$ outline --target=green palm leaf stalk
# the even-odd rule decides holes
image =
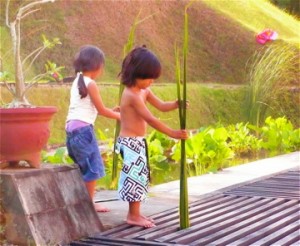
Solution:
[[[135,34],[137,26],[144,21],[154,15],[155,14],[148,16],[141,20],[139,20],[139,17],[141,13],[141,10],[136,17],[131,27],[128,37],[127,41],[123,48],[123,58],[125,58],[128,53],[133,49],[135,41]],[[118,164],[118,155],[115,151],[113,154],[112,176],[111,189],[115,189],[117,185]],[[120,132],[120,123],[121,122],[117,121],[115,130],[114,143],[114,149],[115,149],[118,136]],[[120,106],[121,98],[124,89],[124,85],[120,82],[119,91],[119,98],[118,102]]]
[[[180,56],[179,52],[177,48],[177,45],[175,45],[175,57],[176,61],[175,70],[176,74],[177,92],[177,97],[179,105],[178,111],[179,110],[180,127],[182,127],[181,118],[182,120],[182,115],[181,98],[181,69],[180,60]]]
[[[179,108],[180,128],[182,129],[186,129],[186,112],[187,90],[187,64],[188,42],[188,36],[189,38],[188,29],[188,15],[187,11],[192,3],[191,1],[185,8],[184,19],[184,32],[183,55],[183,72],[182,90],[181,87],[181,74],[179,54],[177,48],[175,48],[176,66],[177,91],[178,100],[179,104]],[[188,196],[187,171],[186,157],[185,144],[185,140],[181,140],[181,152],[180,175],[180,202],[179,206],[180,218],[180,228],[183,229],[188,228],[190,225],[189,219]],[[182,98],[181,95],[181,89],[182,91]]]

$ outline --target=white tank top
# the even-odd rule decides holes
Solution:
[[[94,125],[94,123],[96,119],[98,113],[96,108],[91,100],[89,94],[84,98],[81,99],[78,88],[78,84],[79,74],[78,74],[73,83],[71,89],[70,102],[68,114],[67,118],[67,122],[71,120],[78,120],[89,123]],[[91,78],[84,76],[84,81],[87,88],[89,84],[90,83],[94,81]]]

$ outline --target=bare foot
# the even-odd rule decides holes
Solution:
[[[153,223],[154,223],[154,219],[151,218],[143,215],[141,215],[141,217]]]
[[[94,207],[97,213],[98,212],[108,212],[111,211],[107,208],[103,206],[98,203],[94,203]]]
[[[152,222],[147,219],[143,216],[136,217],[134,216],[127,216],[127,218],[126,222],[130,225],[141,226],[141,227],[150,228],[157,226]]]

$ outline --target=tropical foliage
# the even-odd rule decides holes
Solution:
[[[259,130],[262,140],[262,148],[268,150],[272,156],[281,153],[285,153],[294,151],[299,150],[300,146],[300,128],[294,129],[292,123],[284,117],[279,118],[275,119],[268,117],[265,121],[265,125],[261,128]]]
[[[261,153],[266,157],[300,150],[300,128],[295,129],[290,121],[284,117],[275,118],[267,117],[263,126],[258,128],[248,123],[238,123],[234,125],[225,126],[219,125],[214,127],[210,126],[201,128],[186,141],[186,148],[187,168],[188,176],[193,176],[216,172],[230,166],[238,160],[248,159],[252,157],[259,158]],[[164,176],[152,179],[157,180],[162,180],[158,182],[165,182],[180,178],[178,164],[180,160],[180,148],[181,142],[167,137],[163,134],[154,130],[149,134],[147,138],[152,176]],[[106,137],[107,132],[97,131],[102,143],[101,151],[105,164],[107,176],[101,185],[110,189],[111,178],[113,147],[113,139]],[[66,147],[60,147],[51,153],[43,152],[43,161],[54,164],[73,164],[72,160],[68,156]],[[238,164],[244,163],[241,160]],[[179,173],[173,173],[174,171]]]
[[[230,148],[228,143],[226,142],[228,138],[228,134],[227,130],[223,127],[213,128],[209,127],[199,131],[197,134],[196,134],[189,138],[186,142],[186,151],[187,161],[189,165],[189,172],[190,176],[199,175],[206,173],[208,171],[215,172],[223,168],[223,165],[226,160],[233,158],[234,152]],[[181,143],[179,143],[174,146],[173,150],[172,159],[176,162],[180,160],[179,150],[181,146]]]

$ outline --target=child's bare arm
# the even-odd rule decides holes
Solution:
[[[89,95],[97,110],[99,114],[100,114],[108,118],[110,118],[120,120],[120,113],[108,108],[104,105],[97,86],[96,83],[92,82],[87,87]]]
[[[170,111],[178,108],[178,102],[177,100],[173,101],[166,101],[168,102],[163,101],[159,98],[149,89],[147,91],[147,101],[156,108],[161,111],[164,112]]]
[[[134,108],[137,114],[147,122],[150,126],[163,133],[173,138],[180,139],[187,139],[188,135],[186,130],[176,130],[172,129],[158,119],[149,111],[141,97],[133,97],[132,100],[132,105]]]

